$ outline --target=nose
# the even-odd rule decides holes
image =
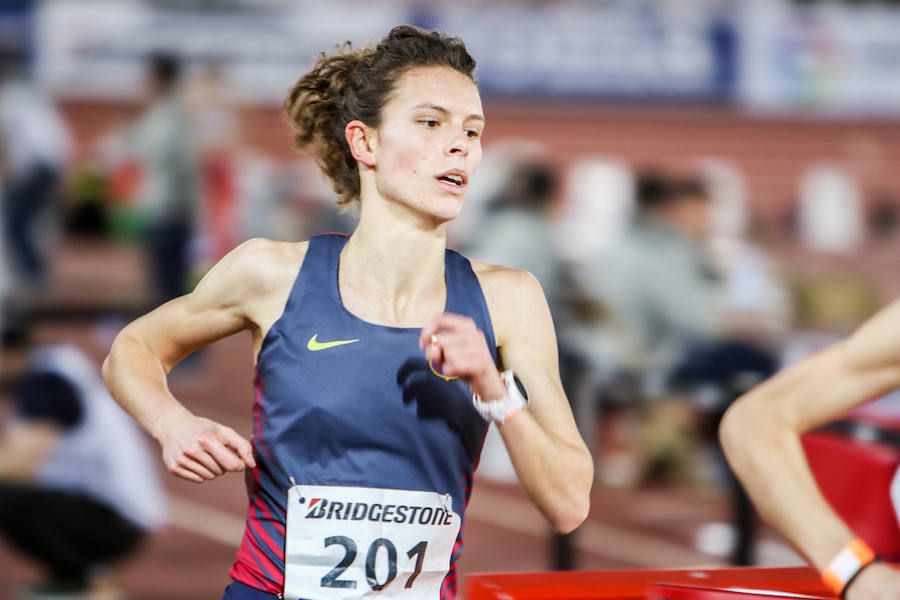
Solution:
[[[454,134],[447,147],[446,152],[450,155],[468,156],[471,148],[472,140],[464,131]]]

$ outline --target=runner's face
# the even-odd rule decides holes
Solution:
[[[400,78],[391,98],[382,109],[382,122],[377,132],[376,163],[376,188],[382,197],[398,202],[420,214],[441,222],[451,220],[459,214],[471,177],[481,160],[481,138],[484,122],[481,100],[476,86],[468,77],[449,67],[425,67],[411,69]]]

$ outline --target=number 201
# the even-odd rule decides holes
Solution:
[[[366,554],[365,571],[367,582],[373,591],[380,591],[388,585],[397,577],[397,549],[389,539],[379,538],[372,542]],[[350,537],[338,535],[325,538],[323,546],[342,545],[345,551],[345,555],[335,568],[321,578],[320,587],[356,589],[357,584],[356,580],[342,580],[337,578],[353,563],[357,554],[357,545]],[[407,580],[404,587],[410,589],[422,569],[427,542],[421,541],[407,552],[407,556],[411,559],[415,556],[416,560],[414,571]],[[385,582],[378,582],[375,571],[375,563],[379,548],[386,548],[388,559],[388,573]]]

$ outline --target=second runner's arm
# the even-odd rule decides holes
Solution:
[[[763,517],[797,546],[820,572],[855,536],[821,494],[810,469],[800,442],[800,434],[838,418],[852,408],[900,387],[900,303],[895,303],[865,323],[847,340],[825,349],[770,379],[740,398],[727,412],[720,429],[720,436],[727,459]],[[848,590],[848,598],[900,598],[900,573],[884,565],[874,565],[865,569]]]

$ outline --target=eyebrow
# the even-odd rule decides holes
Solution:
[[[413,111],[423,109],[428,109],[436,111],[446,115],[450,113],[449,110],[437,104],[426,102],[417,105],[412,108]],[[474,113],[469,115],[464,119],[465,121],[472,120],[476,120],[484,122],[485,120],[483,116],[479,114]]]

